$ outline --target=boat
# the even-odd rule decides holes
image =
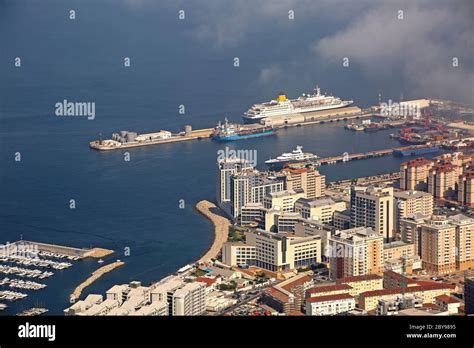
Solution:
[[[383,125],[381,125],[377,123],[371,123],[371,124],[364,127],[364,131],[367,132],[373,132],[387,129],[387,127]]]
[[[212,139],[220,142],[241,140],[254,138],[258,137],[269,136],[276,134],[276,129],[270,126],[250,125],[243,125],[231,123],[228,122],[227,117],[223,124],[219,121],[214,130],[212,137]]]
[[[315,161],[318,157],[317,155],[310,153],[304,153],[302,150],[302,146],[297,145],[295,150],[289,153],[284,153],[274,159],[269,159],[264,163],[273,168],[282,168],[287,164],[303,162],[308,162]]]
[[[97,261],[99,264],[104,263],[104,260],[100,259]]]
[[[403,156],[401,157],[410,156],[415,156],[427,154],[432,153],[436,153],[440,150],[439,147],[435,146],[406,146],[408,147],[399,148],[394,150],[394,155],[397,156]]]
[[[279,94],[276,100],[272,100],[268,102],[254,104],[249,110],[245,112],[243,117],[245,123],[259,123],[262,119],[280,116],[288,116],[311,112],[322,111],[331,109],[342,108],[353,104],[352,100],[345,101],[340,98],[329,95],[322,94],[320,88],[317,86],[314,90],[314,94],[304,94],[296,99],[288,99],[284,93]]]

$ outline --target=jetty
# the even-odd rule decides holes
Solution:
[[[228,233],[230,225],[230,221],[223,216],[215,213],[219,208],[215,204],[211,202],[206,200],[202,200],[196,204],[195,208],[204,216],[210,220],[213,224],[214,228],[214,239],[213,243],[207,253],[197,262],[202,263],[207,263],[212,259],[217,257],[223,245],[228,239]]]
[[[105,274],[112,271],[117,268],[123,266],[125,263],[121,261],[117,261],[110,264],[104,266],[98,269],[92,273],[92,275],[77,287],[76,288],[70,296],[71,300],[74,301],[79,298],[83,291],[83,290],[89,286]]]

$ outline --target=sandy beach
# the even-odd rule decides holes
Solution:
[[[215,204],[211,202],[206,200],[202,200],[196,204],[196,209],[213,223],[215,236],[214,241],[207,253],[197,262],[201,263],[205,263],[209,261],[213,258],[216,258],[221,249],[223,245],[228,239],[228,232],[230,224],[230,221],[226,218],[218,214],[214,213],[218,209]]]

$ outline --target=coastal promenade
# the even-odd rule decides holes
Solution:
[[[75,301],[79,298],[82,292],[85,288],[89,286],[106,273],[110,272],[116,268],[123,266],[126,263],[119,261],[117,261],[110,264],[104,266],[100,268],[93,272],[91,276],[77,287],[76,288],[70,296],[71,300]]]
[[[227,218],[217,213],[219,211],[215,204],[211,202],[206,200],[202,200],[195,205],[196,209],[213,223],[215,236],[214,241],[207,253],[197,262],[202,263],[206,263],[212,259],[217,257],[224,243],[227,241],[230,222]]]

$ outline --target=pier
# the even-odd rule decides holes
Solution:
[[[358,153],[348,154],[323,158],[317,159],[317,164],[320,165],[334,164],[340,162],[345,162],[353,160],[357,160],[370,158],[379,157],[391,154],[398,148],[391,148],[393,149],[388,149],[373,151],[362,153]]]
[[[139,147],[162,144],[204,139],[206,138],[210,138],[214,131],[214,128],[208,128],[204,129],[201,129],[178,133],[179,134],[173,134],[171,137],[154,140],[144,141],[135,141],[128,143],[123,143],[109,139],[105,140],[95,140],[90,143],[90,147],[96,150],[105,151],[125,149]]]
[[[215,204],[206,200],[202,200],[196,204],[196,208],[201,214],[207,218],[213,223],[214,227],[214,231],[215,237],[213,243],[208,251],[198,262],[201,263],[207,263],[212,259],[217,257],[224,243],[227,241],[230,222],[228,219],[223,216],[219,215],[214,212],[218,209]]]
[[[185,126],[185,131],[178,133],[172,133],[168,131],[163,131],[139,135],[133,132],[123,132],[135,135],[131,141],[119,141],[112,139],[100,140],[94,140],[89,143],[90,148],[102,151],[106,151],[126,149],[147,146],[195,140],[208,139],[214,134],[215,128],[208,128],[192,130],[191,126]],[[257,126],[261,127],[270,126],[276,129],[295,127],[333,122],[352,119],[365,118],[373,116],[372,113],[363,111],[358,107],[349,107],[338,109],[325,111],[311,112],[303,114],[297,114],[290,116],[281,116],[266,120]],[[160,134],[160,137],[154,138],[152,136]]]

